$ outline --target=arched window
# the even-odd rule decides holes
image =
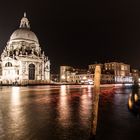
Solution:
[[[30,64],[29,67],[29,80],[35,80],[35,65],[34,64]]]
[[[5,65],[5,67],[12,67],[12,63],[11,62],[7,62]]]

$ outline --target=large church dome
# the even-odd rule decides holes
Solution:
[[[15,30],[12,34],[10,38],[10,41],[13,41],[11,42],[16,41],[22,41],[20,40],[25,41],[32,41],[38,43],[39,43],[38,39],[34,32],[31,31],[30,28],[29,22],[27,18],[26,17],[26,13],[24,13],[24,16],[21,20],[20,26],[19,29]]]
[[[20,25],[18,29],[14,31],[10,37],[10,40],[8,41],[6,46],[2,54],[2,56],[6,57],[7,56],[13,57],[13,55],[16,56],[27,55],[25,56],[33,55],[33,54],[39,57],[43,54],[42,53],[37,36],[36,37],[35,33],[30,30],[30,26],[28,18],[26,17],[26,13],[24,13],[24,17],[21,20]]]
[[[11,38],[10,36],[10,41],[19,40],[24,40],[27,41],[25,40],[32,41],[38,43],[38,39],[34,32],[33,32],[28,29],[27,29],[22,28],[18,29],[12,33]]]

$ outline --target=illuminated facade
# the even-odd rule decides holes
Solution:
[[[60,82],[69,83],[74,83],[72,84],[78,83],[76,84],[85,83],[93,83],[93,75],[91,75],[91,74],[86,71],[88,70],[82,69],[76,69],[70,66],[60,66]]]
[[[60,82],[64,83],[79,84],[92,84],[94,83],[93,78],[94,80],[94,73],[92,73],[88,70],[82,69],[76,69],[70,66],[60,66]],[[108,74],[101,74],[101,83],[114,83],[114,75]]]
[[[73,71],[74,73],[74,68],[70,66],[60,66],[60,82],[65,82],[69,81],[69,77],[72,73]],[[75,73],[74,74],[75,76]]]
[[[133,77],[131,76],[130,69],[130,65],[122,63],[116,62],[108,62],[110,63],[99,64],[101,67],[102,75],[104,74],[109,75],[111,76],[112,74],[113,79],[111,80],[110,78],[110,82],[113,83],[132,83],[133,81]],[[90,70],[93,74],[94,73],[95,67],[97,64],[93,64],[89,65],[89,72]]]
[[[14,84],[14,83],[23,85],[31,82],[38,83],[44,81],[47,83],[48,82],[50,82],[50,62],[48,59],[48,58],[41,49],[38,39],[34,32],[33,33],[30,29],[30,25],[25,13],[24,12],[24,16],[21,20],[20,24],[19,29],[15,30],[10,37],[9,41],[8,41],[6,46],[3,51],[1,55],[1,80],[3,84]]]
[[[133,79],[134,80],[131,73],[130,72],[130,65],[122,63],[116,62],[109,62],[111,63],[97,64],[92,64],[88,66],[88,70],[80,72],[82,71],[80,70],[74,69],[73,67],[67,66],[61,66],[60,69],[60,82],[72,83],[85,84],[90,84],[94,83],[93,78],[94,80],[94,73],[96,65],[100,65],[101,69],[101,84],[112,83],[133,83]]]
[[[140,82],[139,80],[140,74],[139,70],[137,69],[133,69],[131,70],[132,76],[135,82]]]
[[[106,71],[113,74],[115,78],[115,83],[129,83],[133,82],[133,79],[130,72],[130,65],[122,63],[116,62],[111,62],[109,63],[105,63],[104,66],[105,71]]]
[[[89,66],[88,64],[89,71],[92,73],[94,73],[96,66],[98,65],[102,68],[100,69],[103,69],[103,64],[91,64]]]

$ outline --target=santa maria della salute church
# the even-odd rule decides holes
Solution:
[[[38,39],[34,32],[31,31],[29,21],[26,16],[26,13],[24,13],[24,17],[21,20],[20,24],[19,29],[15,30],[10,37],[9,41],[8,42],[1,55],[0,66],[0,82],[3,84],[16,84],[23,85],[33,83],[33,84],[48,83],[50,82],[50,62],[48,58],[41,49]]]

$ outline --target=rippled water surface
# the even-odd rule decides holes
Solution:
[[[67,86],[63,85],[61,86],[50,86],[16,87],[0,87],[0,140],[87,140],[89,136],[91,119],[92,103],[92,98],[93,90],[92,86]],[[116,89],[111,92],[109,88],[101,91],[100,97],[99,108],[99,114],[97,134],[96,139],[99,140],[131,140],[139,137],[140,133],[140,120],[139,116],[135,116],[128,110],[127,103],[128,97],[131,92],[131,89]]]

